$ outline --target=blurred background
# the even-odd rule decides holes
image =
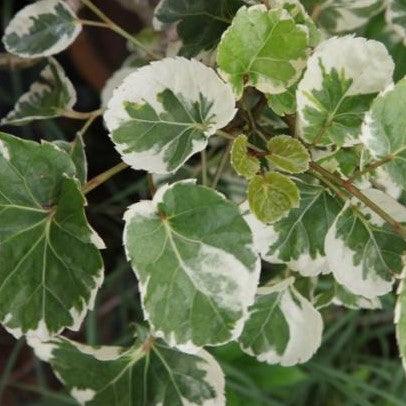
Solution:
[[[345,405],[406,405],[406,381],[395,343],[393,321],[394,296],[384,297],[382,310],[364,311],[349,310],[342,307],[330,307],[323,310],[325,325],[323,345],[310,362],[296,367],[285,368],[263,364],[244,354],[233,344],[212,350],[226,374],[228,405],[290,405],[326,406]],[[121,241],[123,224],[121,216],[128,205],[142,198],[150,198],[144,173],[126,170],[88,195],[89,203],[87,213],[91,224],[106,242],[107,248],[103,253],[106,270],[106,279],[98,295],[95,308],[87,317],[80,331],[76,333],[67,332],[65,336],[91,344],[127,345],[131,343],[135,324],[142,321],[136,279],[125,259]],[[0,326],[0,406],[29,405],[56,405],[75,404],[56,379],[47,365],[37,360],[23,338],[17,341]],[[129,54],[125,41],[114,33],[100,28],[86,27],[73,45],[57,57],[78,92],[77,111],[91,111],[100,107],[99,94],[106,81]],[[28,66],[15,66],[0,48],[0,117],[5,116],[19,97],[37,77],[46,61],[36,61]],[[136,33],[149,24],[155,1],[139,0],[100,0],[94,2],[115,21],[132,33]],[[86,134],[85,141],[89,164],[89,179],[120,162],[99,117]],[[70,142],[83,123],[75,120],[58,119],[37,122],[23,127],[4,127],[0,130],[28,139],[65,140]],[[401,43],[394,44],[389,34],[385,32],[383,14],[378,14],[360,31],[361,35],[377,39],[385,43],[397,63],[396,80],[406,74],[406,47]],[[0,0],[0,23],[2,32],[12,16],[29,1]],[[82,9],[79,13],[82,18],[89,19],[94,18],[88,10]],[[80,0],[70,0],[72,7],[79,7]],[[315,1],[309,0],[307,6],[314,7]],[[273,272],[268,266],[264,272]]]

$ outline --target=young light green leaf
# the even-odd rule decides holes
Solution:
[[[307,277],[329,272],[324,247],[325,238],[329,229],[340,212],[343,205],[340,200],[330,195],[322,185],[299,182],[297,184],[300,191],[300,205],[289,212],[288,216],[270,225],[265,225],[260,222],[251,214],[247,210],[243,210],[244,216],[252,231],[254,240],[254,245],[264,261],[272,263],[285,263],[293,270]]]
[[[298,173],[305,172],[309,167],[310,156],[307,150],[300,141],[289,136],[285,135],[281,135],[271,138],[267,143],[267,148],[269,153],[265,156],[270,164],[283,171],[290,173]]]
[[[406,108],[406,77],[395,85],[390,87],[384,92],[376,98],[372,105],[371,109],[367,115],[363,126],[361,139],[373,157],[377,160],[390,159],[389,162],[384,164],[382,168],[398,186],[405,190],[406,188],[406,117],[404,113]]]
[[[264,175],[257,175],[252,178],[249,184],[248,191],[248,198],[250,209],[259,220],[265,223],[274,222],[287,215],[292,208],[298,207],[300,198],[298,189],[295,183],[286,176],[275,172],[269,172]]]
[[[32,84],[29,90],[19,98],[13,109],[6,117],[1,120],[2,125],[8,124],[23,125],[30,121],[44,119],[61,116],[64,112],[72,110],[77,100],[76,92],[71,82],[66,76],[60,64],[53,58],[49,58],[49,64],[41,71],[39,79]]]
[[[308,34],[304,26],[297,24],[288,12],[284,9],[267,10],[264,5],[256,5],[248,8],[244,6],[237,13],[231,25],[223,35],[218,49],[217,60],[221,75],[231,84],[236,95],[241,98],[244,87],[252,85],[264,93],[283,93],[298,79],[304,66],[308,48]]]
[[[293,286],[294,278],[289,278],[272,286],[260,288],[255,302],[250,308],[250,315],[238,340],[243,351],[255,357],[259,360],[272,364],[278,363],[284,366],[289,366],[308,361],[317,350],[321,343],[323,324],[320,314],[307,299],[300,295]]]
[[[103,248],[103,243],[87,222],[84,211],[85,200],[75,177],[75,166],[67,154],[50,143],[38,144],[34,142],[22,140],[0,132],[0,230],[0,318],[6,329],[16,336],[23,334],[34,335],[45,338],[59,332],[66,327],[77,331],[88,310],[92,308],[97,291],[103,280],[103,264],[98,248]]]
[[[388,0],[387,5],[385,17],[388,24],[398,35],[402,39],[404,44],[406,44],[406,4],[404,0]]]
[[[183,43],[179,54],[188,57],[197,56],[200,52],[215,49],[223,33],[230,24],[236,12],[244,3],[240,0],[195,0],[191,1],[175,0],[161,0],[155,11],[155,19],[154,24],[156,29],[161,29],[163,24],[168,24],[177,23],[177,32]]]
[[[325,242],[325,250],[329,266],[336,280],[351,292],[369,298],[384,295],[391,290],[395,277],[399,277],[405,269],[404,258],[406,251],[406,242],[398,235],[381,219],[368,208],[361,206],[356,209],[347,204],[340,213],[327,234]],[[406,223],[406,209],[394,200],[377,190],[372,189],[362,191],[365,195],[380,206],[397,221]]]
[[[318,17],[318,22],[328,31],[332,33],[340,33],[353,31],[367,24],[370,19],[383,10],[385,4],[384,0],[329,0],[321,2]]]
[[[76,170],[76,176],[79,181],[83,186],[87,181],[87,176],[88,168],[87,159],[85,151],[85,146],[83,140],[83,138],[78,134],[72,142],[68,142],[59,140],[52,142],[58,147],[64,151],[69,155],[75,166]]]
[[[296,84],[288,88],[284,93],[276,94],[271,94],[267,95],[267,99],[268,105],[277,115],[282,116],[293,114],[296,112],[296,91],[297,87]]]
[[[234,140],[231,151],[231,164],[235,170],[239,175],[249,179],[256,175],[260,169],[260,163],[259,159],[254,156],[248,154],[248,140],[245,135],[241,134]]]
[[[121,85],[115,90],[104,116],[111,137],[124,161],[135,169],[143,169],[155,173],[170,173],[176,171],[190,156],[206,147],[209,137],[229,122],[235,114],[235,101],[230,88],[216,75],[215,71],[194,60],[178,58],[167,58],[138,69],[125,78]]]
[[[203,349],[195,354],[186,354],[167,346],[162,340],[149,338],[144,341],[137,339],[135,344],[129,348],[107,346],[95,347],[84,345],[61,337],[45,342],[37,340],[29,340],[37,356],[51,365],[57,377],[65,385],[72,396],[82,405],[130,405],[137,406],[150,405],[194,405],[217,406],[225,405],[224,392],[224,375],[219,365],[213,357]]]
[[[213,190],[187,181],[161,187],[155,195],[153,201],[143,201],[130,206],[125,215],[124,243],[127,255],[139,280],[144,313],[153,328],[155,334],[163,338],[170,344],[188,351],[206,345],[219,345],[235,338],[241,333],[248,306],[253,302],[259,275],[260,262],[252,247],[252,236],[249,228],[239,212],[238,207]]]
[[[309,36],[309,45],[314,48],[320,41],[321,37],[321,33],[312,18],[307,13],[305,8],[299,0],[270,0],[269,3],[272,8],[282,8],[289,12],[289,13],[294,19],[297,24],[301,24],[307,29]]]
[[[3,42],[7,51],[13,54],[23,57],[31,58],[49,56],[59,53],[69,46],[76,38],[79,34],[82,28],[81,24],[66,2],[61,0],[40,0],[25,7],[16,14],[7,27],[3,38]]]
[[[394,64],[384,45],[376,41],[349,36],[338,38],[332,38],[319,45],[308,61],[307,69],[298,86],[297,96],[298,116],[298,131],[304,140],[315,145],[351,145],[356,143],[361,131],[361,126],[364,116],[376,94],[392,82]]]

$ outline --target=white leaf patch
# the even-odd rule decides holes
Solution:
[[[123,160],[135,169],[143,169],[155,173],[166,173],[175,171],[192,155],[206,147],[208,138],[225,125],[232,119],[236,111],[234,98],[230,87],[217,76],[214,70],[194,60],[178,57],[176,58],[167,58],[138,69],[125,78],[121,85],[114,91],[104,116],[106,125],[118,151],[122,156]],[[114,132],[131,121],[131,117],[125,107],[130,103],[141,106],[146,104],[150,106],[160,118],[151,119],[145,116],[132,120],[134,125],[151,124],[149,128],[134,129],[134,137],[138,137],[136,142],[129,140],[125,142],[115,141]],[[170,91],[183,107],[183,113],[189,116],[190,122],[177,122],[176,112],[166,112],[160,97],[164,91]],[[179,138],[189,130],[197,131],[199,127],[204,137],[197,139],[192,138],[180,145]],[[168,132],[164,126],[172,127],[178,126],[183,128],[173,138],[164,142],[160,139]],[[193,108],[200,108],[200,117],[204,116],[202,123],[197,123],[192,115]],[[173,151],[175,143],[182,152],[182,158],[175,157],[180,151]],[[206,112],[202,114],[202,96],[206,101]],[[149,139],[154,136],[151,146]],[[162,120],[162,113],[166,118]],[[176,158],[176,162],[170,162]]]
[[[318,349],[321,343],[323,322],[320,314],[307,299],[302,296],[293,286],[294,278],[289,278],[273,286],[259,288],[257,300],[276,293],[277,301],[272,300],[269,307],[269,316],[264,319],[257,301],[250,309],[250,317],[247,322],[246,327],[239,340],[242,349],[249,354],[255,356],[258,360],[273,364],[279,363],[283,366],[290,366],[308,361]],[[272,329],[278,329],[280,326],[272,326],[271,313],[276,309],[272,306],[277,306],[281,312],[287,324],[288,333],[287,342],[283,343],[284,349],[282,353],[274,347],[275,343],[269,341],[269,337],[273,337],[280,332],[275,330],[271,336]],[[246,328],[251,324],[257,328],[250,331]],[[280,346],[282,338],[278,338],[279,344]]]

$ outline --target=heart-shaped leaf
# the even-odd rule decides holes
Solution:
[[[6,328],[16,336],[23,334],[39,336],[45,338],[57,333],[66,327],[74,330],[78,329],[89,308],[92,308],[97,291],[103,280],[103,264],[98,248],[103,248],[103,243],[88,224],[84,212],[85,199],[81,192],[79,183],[74,177],[76,173],[74,164],[69,155],[50,143],[38,144],[34,142],[21,140],[0,132],[0,319]]]

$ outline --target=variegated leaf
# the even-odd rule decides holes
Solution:
[[[16,336],[24,334],[46,338],[59,332],[66,327],[74,330],[78,329],[88,310],[92,308],[97,291],[103,281],[103,263],[98,249],[103,247],[103,243],[87,222],[84,210],[85,200],[77,180],[75,166],[69,155],[50,143],[38,144],[34,142],[22,140],[0,132],[0,319],[7,330]]]
[[[60,116],[67,112],[71,111],[77,100],[76,92],[71,82],[66,76],[60,64],[53,58],[49,58],[48,65],[41,71],[40,76],[31,86],[29,90],[19,98],[12,111],[5,117],[1,120],[1,124],[8,124],[23,125],[33,120],[47,119]]]
[[[260,361],[264,361],[271,364],[279,363],[284,366],[289,366],[308,361],[321,345],[323,322],[320,314],[307,299],[302,296],[293,286],[294,278],[289,278],[273,285],[260,288],[255,302],[250,308],[250,315],[238,340],[243,351],[255,357]]]
[[[50,56],[59,53],[69,46],[76,38],[79,34],[82,28],[81,24],[71,9],[64,0],[40,0],[28,5],[17,13],[6,28],[3,38],[3,42],[7,51],[22,57],[32,58],[44,56]]]
[[[155,173],[168,173],[176,171],[190,156],[206,147],[209,137],[229,122],[235,114],[235,102],[230,87],[222,82],[213,70],[194,60],[190,61],[179,57],[177,58],[167,58],[138,69],[129,75],[114,92],[104,117],[112,139],[123,160],[135,169],[143,169]]]
[[[364,117],[377,93],[386,88],[392,81],[394,65],[392,60],[383,44],[373,40],[368,40],[351,36],[347,36],[339,38],[332,38],[320,44],[308,61],[307,69],[298,86],[297,96],[298,118],[298,132],[304,140],[315,145],[351,145],[357,142],[361,131],[361,125]]]
[[[240,334],[249,305],[253,302],[259,275],[260,262],[252,247],[252,236],[249,228],[239,213],[238,207],[211,189],[183,181],[159,188],[152,201],[143,201],[130,206],[125,215],[124,243],[128,257],[139,280],[141,295],[145,316],[149,321],[155,334],[163,338],[170,344],[188,351],[192,351],[205,345],[218,345],[232,340]]]

